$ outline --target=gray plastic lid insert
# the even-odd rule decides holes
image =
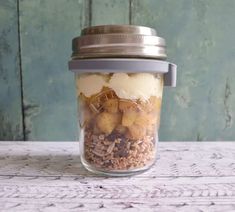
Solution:
[[[74,72],[77,73],[116,73],[120,72],[131,73],[160,73],[164,74],[164,85],[169,86],[176,87],[177,66],[175,64],[165,61],[149,59],[137,59],[115,58],[106,58],[104,59],[98,58],[96,59],[87,59],[71,60],[69,63],[69,69]]]

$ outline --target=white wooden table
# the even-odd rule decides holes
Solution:
[[[161,211],[165,212],[172,211],[212,211],[222,212],[231,211],[235,211],[235,143],[229,142],[161,142],[159,146],[160,158],[152,169],[140,175],[129,177],[116,178],[98,177],[87,172],[80,163],[78,145],[78,143],[72,142],[0,142],[0,211],[8,212],[29,211],[54,211],[58,212],[63,211],[75,212],[90,211],[105,211],[109,212],[116,211]]]

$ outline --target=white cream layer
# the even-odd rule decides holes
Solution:
[[[82,75],[77,78],[77,87],[79,94],[82,93],[87,97],[89,97],[100,92],[104,86],[113,89],[119,98],[130,99],[132,100],[137,99],[146,100],[153,96],[162,97],[162,93],[163,87],[162,80],[157,78],[153,74],[145,73],[141,73],[129,75],[125,73],[116,73],[111,76],[108,81],[107,76],[101,75],[96,74]]]

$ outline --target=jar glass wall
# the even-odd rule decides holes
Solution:
[[[78,106],[78,122],[80,125],[80,136],[79,140],[80,144],[81,160],[83,164],[87,169],[96,173],[118,176],[138,173],[147,169],[154,163],[156,156],[158,137],[158,130],[160,122],[160,115],[162,98],[163,84],[163,75],[155,73],[131,73],[92,73],[76,74]]]

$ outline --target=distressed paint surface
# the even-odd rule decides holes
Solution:
[[[77,139],[76,109],[76,102],[74,76],[68,70],[67,62],[71,54],[71,42],[72,38],[79,35],[81,28],[85,25],[86,11],[86,6],[85,1],[81,0],[59,0],[55,1],[51,0],[41,0],[37,1],[25,0],[20,0],[20,29],[21,37],[23,81],[24,101],[24,105],[26,132],[26,139],[35,140],[73,140]]]
[[[127,0],[93,0],[91,6],[91,14],[92,12],[91,19],[91,24],[94,25],[114,24],[129,24],[129,1]]]
[[[15,143],[11,142],[0,142],[0,211],[6,211],[10,212],[21,211],[81,211],[85,212],[96,211],[108,212],[112,211],[143,212],[141,211],[152,212],[156,211],[163,212],[178,211],[182,212],[235,211],[235,171],[234,167],[235,151],[235,147],[233,142],[206,142],[202,143],[194,142],[168,142],[160,143],[158,151],[160,156],[155,165],[148,171],[142,174],[131,177],[121,177],[117,178],[96,176],[85,170],[80,163],[78,143],[74,142],[59,142],[56,146],[54,142],[19,142]]]
[[[73,75],[68,72],[67,62],[71,53],[71,39],[80,34],[80,29],[89,24],[95,25],[108,24],[133,24],[150,26],[156,28],[161,36],[166,39],[168,52],[168,60],[178,64],[178,84],[176,89],[166,88],[164,94],[160,134],[160,140],[179,140],[183,141],[192,140],[234,140],[235,136],[234,110],[235,106],[235,59],[235,47],[234,43],[235,27],[234,17],[235,1],[231,0],[177,0],[129,0],[60,0],[56,1],[50,0],[33,1],[29,0],[6,0],[0,2],[0,140],[22,140],[25,134],[27,140],[77,140],[76,102]],[[22,55],[19,55],[18,28],[20,28],[21,48]],[[22,59],[22,83],[20,79],[19,56]],[[22,115],[21,96],[23,96],[24,103]],[[19,3],[20,17],[17,11],[17,1]],[[21,82],[25,91],[21,94]],[[25,133],[23,129],[23,121],[25,125]],[[18,17],[20,26],[18,26]]]
[[[135,24],[151,26],[157,29],[160,35],[166,39],[168,52],[168,60],[178,64],[178,84],[176,89],[166,88],[164,94],[163,106],[161,122],[160,137],[161,140],[177,140],[181,141],[194,140],[233,140],[235,136],[234,110],[235,106],[235,59],[235,47],[234,43],[235,29],[234,15],[235,7],[235,1],[231,0],[227,0],[223,1],[217,0],[212,1],[208,0],[156,0],[136,0],[132,2],[132,23]]]
[[[23,134],[21,106],[21,89],[20,76],[19,53],[18,30],[17,0],[6,0],[4,1],[0,1],[0,140],[23,140],[24,138]]]

